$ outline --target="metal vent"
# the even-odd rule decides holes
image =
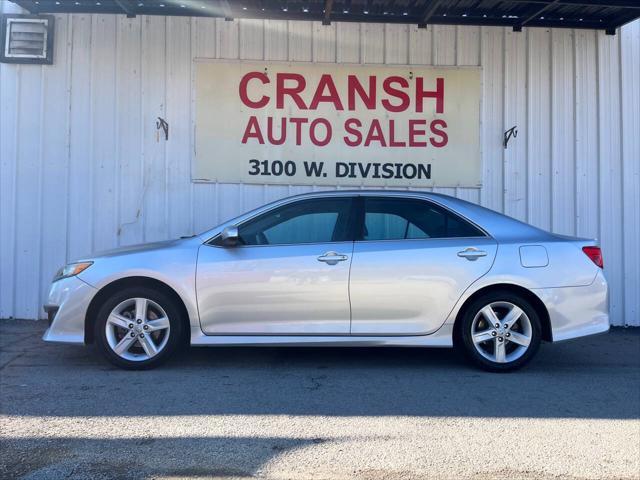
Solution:
[[[48,64],[52,63],[52,53],[53,17],[47,16],[8,15],[3,18],[3,44],[1,61],[11,63],[40,63]]]
[[[7,32],[6,49],[5,56],[10,57],[35,58],[46,58],[47,20],[26,19],[22,20],[16,19],[10,19],[7,23]]]

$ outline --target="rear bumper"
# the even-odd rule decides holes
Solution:
[[[549,312],[553,341],[555,342],[607,332],[610,328],[608,298],[608,286],[603,274],[600,270],[591,285],[586,286],[538,289],[533,289],[534,293],[544,302]]]
[[[49,327],[43,335],[43,341],[76,344],[84,344],[84,326],[87,309],[97,290],[76,277],[70,277],[52,283],[47,302],[44,308],[49,320]]]

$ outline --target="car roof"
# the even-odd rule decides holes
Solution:
[[[492,237],[500,242],[515,241],[519,242],[546,241],[557,239],[553,234],[513,218],[473,203],[448,195],[434,192],[414,190],[361,189],[325,190],[302,193],[277,200],[228,221],[203,235],[210,235],[215,231],[219,231],[226,226],[241,222],[256,215],[267,211],[278,206],[304,199],[331,197],[377,196],[405,198],[420,198],[431,201],[456,213],[482,228]]]

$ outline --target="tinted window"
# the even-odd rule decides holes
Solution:
[[[321,243],[344,241],[348,238],[349,219],[351,200],[346,198],[337,198],[302,201],[287,205],[267,213],[240,226],[239,233],[242,245],[265,245],[288,244]]]
[[[424,201],[412,199],[378,198],[365,198],[365,207],[364,226],[362,234],[363,240],[384,240],[471,237],[483,236],[482,232],[465,220],[437,206]]]

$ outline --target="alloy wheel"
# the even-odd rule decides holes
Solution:
[[[507,363],[515,361],[524,355],[528,350],[532,340],[533,332],[531,321],[525,312],[519,307],[511,302],[497,301],[488,304],[479,310],[473,320],[471,327],[471,337],[476,351],[485,358],[496,363]]]
[[[110,313],[105,324],[105,331],[107,343],[114,353],[125,360],[134,361],[143,361],[151,359],[160,353],[167,345],[170,333],[170,323],[169,318],[165,311],[158,303],[146,298],[130,298],[118,304]]]

